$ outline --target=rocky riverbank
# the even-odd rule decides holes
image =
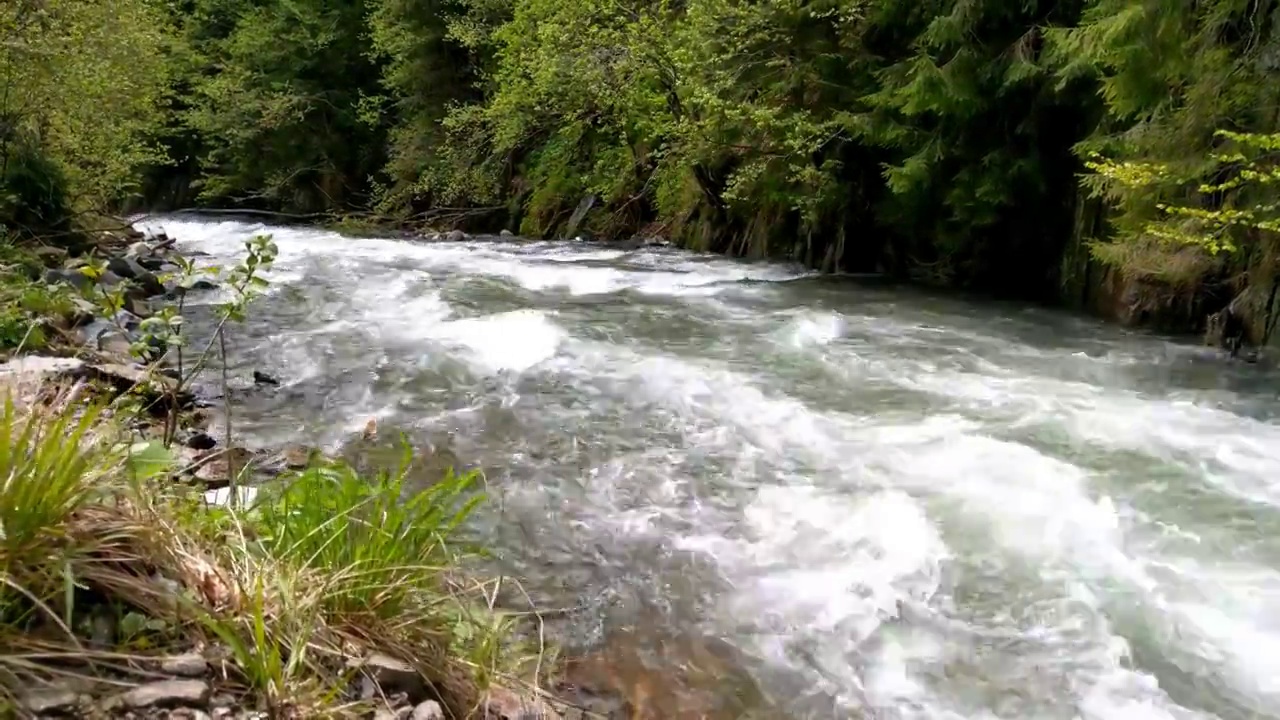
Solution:
[[[9,446],[3,461],[14,480],[1,491],[0,520],[8,530],[26,524],[31,532],[0,537],[0,569],[8,567],[16,592],[0,591],[0,712],[26,718],[211,718],[344,717],[392,720],[473,717],[501,720],[622,716],[617,703],[570,705],[537,688],[557,686],[542,648],[523,648],[517,627],[486,603],[483,580],[457,581],[451,554],[438,542],[456,513],[465,512],[468,480],[450,477],[418,496],[406,497],[395,478],[367,477],[311,448],[248,449],[229,436],[221,417],[229,399],[205,393],[153,329],[157,321],[168,323],[189,293],[216,291],[217,285],[193,275],[171,239],[129,232],[100,243],[86,258],[40,247],[34,253],[45,265],[42,281],[74,291],[73,312],[40,320],[53,339],[41,356],[19,351],[0,367],[0,388],[11,402],[4,424],[25,447]],[[269,503],[228,504],[232,484],[272,490]],[[234,382],[270,393],[278,380],[257,372]]]

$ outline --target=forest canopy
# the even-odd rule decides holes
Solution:
[[[1018,0],[34,0],[17,0],[0,9],[0,222],[13,229],[62,226],[80,214],[129,207],[226,206],[365,217],[403,226],[462,224],[468,229],[556,238],[579,206],[591,207],[578,233],[607,238],[659,235],[691,248],[756,257],[784,257],[830,271],[879,272],[926,282],[1038,299],[1061,299],[1091,266],[1138,283],[1160,297],[1210,297],[1209,311],[1232,301],[1271,324],[1280,213],[1280,5],[1273,0]]]

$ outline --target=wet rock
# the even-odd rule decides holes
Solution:
[[[55,687],[48,687],[30,691],[19,698],[19,705],[33,715],[63,714],[72,715],[83,699],[80,694],[69,688]]]
[[[429,700],[421,703],[413,709],[409,720],[444,720],[445,716],[442,707],[435,701]]]
[[[466,233],[460,230],[451,230],[444,239],[450,242],[459,242],[467,240],[469,237]]]
[[[162,672],[181,677],[201,677],[208,671],[208,664],[202,655],[193,652],[166,658],[160,662],[160,668]]]
[[[380,653],[374,653],[365,660],[348,660],[348,666],[359,669],[362,675],[361,686],[361,697],[365,699],[402,693],[410,703],[418,703],[427,699],[427,686],[419,672],[410,664],[393,657]]]
[[[185,447],[197,450],[210,450],[216,447],[218,443],[216,439],[207,433],[202,431],[194,431],[181,438],[181,442]]]
[[[159,281],[155,274],[145,268],[136,260],[126,257],[113,257],[108,261],[107,269],[125,279],[132,281],[150,296],[163,295],[166,291],[163,284]]]
[[[126,692],[119,697],[119,701],[123,706],[134,709],[140,709],[156,707],[176,707],[196,705],[202,705],[207,702],[210,694],[210,686],[204,680],[165,680],[142,685]]]
[[[515,234],[509,230],[504,229],[500,231],[499,236],[505,238],[511,238],[515,237]]]
[[[280,385],[280,380],[266,373],[256,370],[254,370],[252,374],[253,380],[256,385],[276,386]]]
[[[184,707],[170,711],[166,716],[168,720],[210,720],[210,715],[202,710],[194,708]]]
[[[170,290],[166,293],[166,297],[170,299],[178,299],[184,296],[189,292],[214,290],[220,287],[215,283],[203,278],[189,278],[180,283],[173,284]]]
[[[171,272],[177,269],[177,266],[160,257],[153,256],[136,258],[137,263],[147,270],[154,273],[165,272]]]

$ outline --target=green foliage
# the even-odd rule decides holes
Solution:
[[[50,340],[52,326],[66,321],[76,310],[74,293],[65,285],[49,285],[43,281],[43,265],[35,255],[18,248],[0,236],[0,351],[11,351],[20,347],[29,351],[44,349]]]
[[[0,622],[13,622],[29,613],[32,606],[41,607],[54,600],[64,584],[63,569],[78,550],[69,540],[66,530],[72,515],[82,509],[93,496],[102,477],[113,470],[115,459],[110,449],[95,441],[89,434],[100,413],[94,408],[85,409],[78,418],[66,413],[46,417],[37,412],[20,412],[7,394],[0,415]]]
[[[1173,272],[1190,257],[1238,254],[1245,258],[1275,256],[1277,197],[1275,179],[1278,86],[1274,81],[1280,49],[1280,33],[1276,32],[1277,4],[1214,0],[1194,6],[1160,0],[1133,3],[1116,0],[1093,0],[1077,27],[1059,29],[1049,34],[1049,45],[1063,82],[1082,77],[1096,80],[1106,112],[1103,122],[1077,146],[1091,173],[1083,178],[1086,191],[1111,205],[1110,237],[1097,239],[1093,246],[1096,256],[1131,275],[1176,280],[1185,285],[1200,283],[1222,263],[1200,261],[1192,272]]]
[[[282,488],[270,491],[257,508],[263,529],[263,542],[269,554],[295,566],[326,571],[331,581],[322,601],[327,610],[343,617],[369,614],[392,621],[423,610],[420,600],[440,591],[438,572],[455,562],[447,538],[482,497],[467,494],[474,482],[475,476],[451,474],[425,489],[411,492],[405,485],[404,472],[411,459],[410,450],[406,447],[400,470],[381,471],[375,477],[360,477],[347,465],[329,463],[315,466],[288,481]]]
[[[336,209],[356,200],[366,178],[381,164],[381,131],[362,121],[361,110],[366,97],[377,92],[378,75],[365,41],[365,4],[356,0],[329,3],[280,0],[263,3],[240,0],[193,0],[190,9],[178,14],[188,51],[190,95],[182,118],[198,138],[203,176],[199,181],[203,200],[267,204],[301,210]]]
[[[9,164],[13,159],[33,170],[19,186],[32,193],[31,182],[39,184],[37,200],[18,192],[27,212],[48,213],[65,205],[77,210],[96,209],[128,193],[137,181],[136,171],[144,165],[165,160],[151,134],[160,126],[170,74],[166,51],[170,36],[162,4],[155,0],[18,0],[0,5],[0,173],[9,189],[0,201],[14,203]],[[57,169],[31,166],[32,158],[39,157]],[[66,190],[58,188],[65,178]]]

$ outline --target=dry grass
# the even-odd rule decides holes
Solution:
[[[481,587],[463,591],[443,580],[461,558],[448,538],[477,500],[470,477],[451,475],[422,494],[406,495],[398,472],[363,478],[339,463],[321,465],[285,479],[244,508],[207,507],[200,493],[173,480],[174,460],[159,444],[129,445],[104,428],[100,411],[64,394],[53,406],[6,403],[0,426],[0,696],[11,701],[34,680],[70,674],[119,684],[145,677],[154,656],[194,648],[218,648],[224,655],[218,683],[245,695],[247,703],[278,717],[350,716],[369,709],[353,693],[359,661],[375,650],[412,663],[452,718],[472,715],[484,681],[536,666],[541,656],[510,645],[510,622],[490,611]],[[112,630],[105,644],[93,638],[92,626],[105,615]]]

